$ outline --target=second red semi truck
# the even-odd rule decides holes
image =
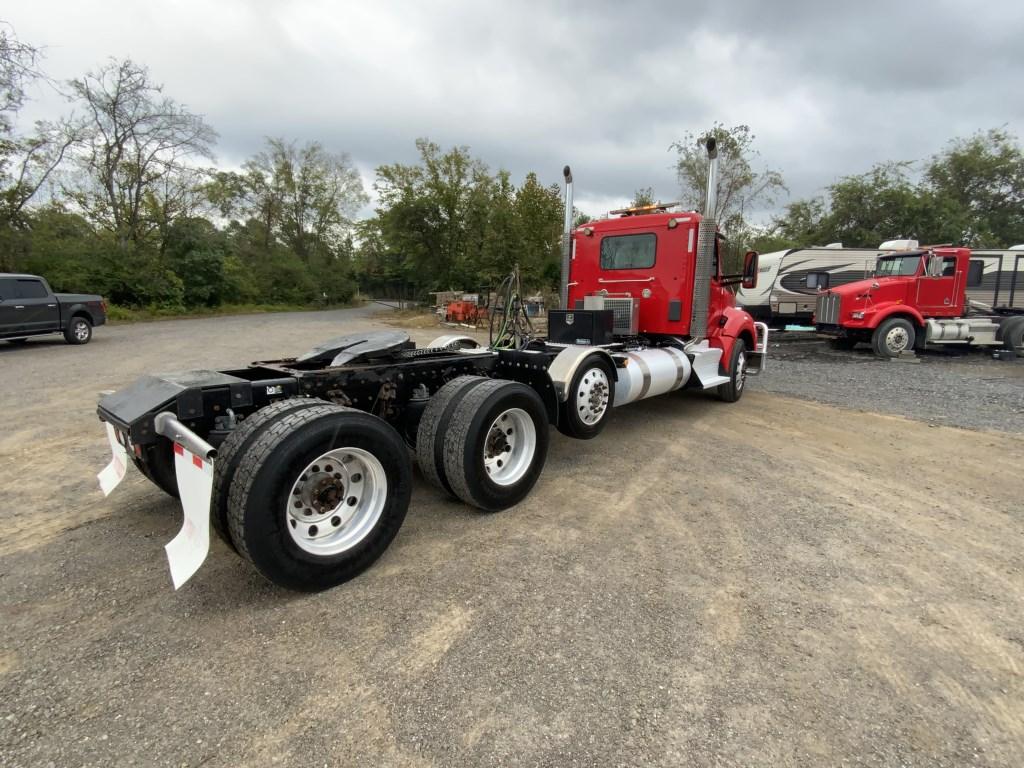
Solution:
[[[970,249],[944,247],[891,253],[878,258],[873,277],[825,290],[818,294],[814,319],[818,332],[833,336],[839,345],[851,348],[859,342],[869,343],[878,357],[893,358],[928,345],[970,345],[1024,351],[1024,311],[1011,307],[994,307],[967,299],[967,288],[981,284],[985,264],[981,259],[973,259]]]

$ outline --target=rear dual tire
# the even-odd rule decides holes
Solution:
[[[228,521],[228,502],[231,483],[241,460],[257,437],[284,414],[317,405],[331,405],[326,401],[309,398],[287,398],[263,407],[246,418],[231,431],[219,447],[217,457],[214,463],[214,480],[211,498],[211,524],[218,537],[234,550],[238,551],[230,533]]]
[[[407,448],[398,433],[387,423],[366,413],[330,404],[311,404],[282,412],[247,440],[228,484],[227,521],[230,538],[240,554],[267,579],[280,586],[303,591],[319,591],[351,579],[373,564],[391,543],[404,521],[411,495],[411,468]]]
[[[529,494],[543,470],[549,443],[549,433],[547,415],[543,402],[533,389],[518,382],[467,376],[450,381],[435,394],[424,413],[417,437],[417,458],[422,474],[427,481],[470,505],[486,511],[501,511],[517,504]]]

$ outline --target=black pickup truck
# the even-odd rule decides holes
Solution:
[[[24,342],[27,337],[45,334],[62,333],[69,344],[84,344],[90,342],[93,327],[106,323],[106,303],[100,296],[80,294],[55,294],[44,279],[34,275],[0,273],[0,339],[12,342]]]

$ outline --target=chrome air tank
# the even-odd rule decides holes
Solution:
[[[687,382],[691,373],[691,363],[683,351],[669,346],[624,352],[628,360],[626,366],[616,369],[617,379],[613,406],[619,406],[679,389]]]

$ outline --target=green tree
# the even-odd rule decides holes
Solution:
[[[530,172],[516,193],[514,207],[516,218],[518,260],[524,282],[529,286],[555,287],[559,278],[564,205],[557,185],[546,187],[540,184],[535,173]]]
[[[1024,153],[1016,137],[1004,129],[993,129],[969,137],[952,140],[944,151],[932,158],[925,168],[925,186],[933,198],[944,201],[944,213],[952,217],[951,226],[935,239],[947,239],[973,247],[1007,247],[1024,239]]]
[[[146,67],[126,59],[121,61],[112,60],[97,70],[68,83],[73,99],[83,112],[75,131],[78,139],[74,148],[74,157],[80,172],[65,189],[67,195],[90,221],[111,233],[122,251],[134,251],[158,225],[148,213],[172,205],[170,198],[189,184],[190,161],[195,158],[211,158],[216,134],[202,118],[163,94],[163,86],[153,82]]]
[[[627,207],[634,208],[647,207],[655,204],[655,200],[653,194],[653,190],[650,186],[645,188],[637,189],[634,194],[633,198]]]
[[[759,205],[771,206],[780,193],[788,192],[780,172],[769,169],[755,169],[760,154],[754,147],[755,136],[747,125],[739,125],[728,128],[718,122],[702,134],[687,133],[683,140],[673,143],[670,148],[677,152],[677,173],[685,206],[695,210],[703,210],[707,186],[708,164],[705,145],[708,138],[715,137],[719,155],[719,171],[716,209],[713,213],[721,229],[728,233],[741,230],[746,226],[746,213]]]

